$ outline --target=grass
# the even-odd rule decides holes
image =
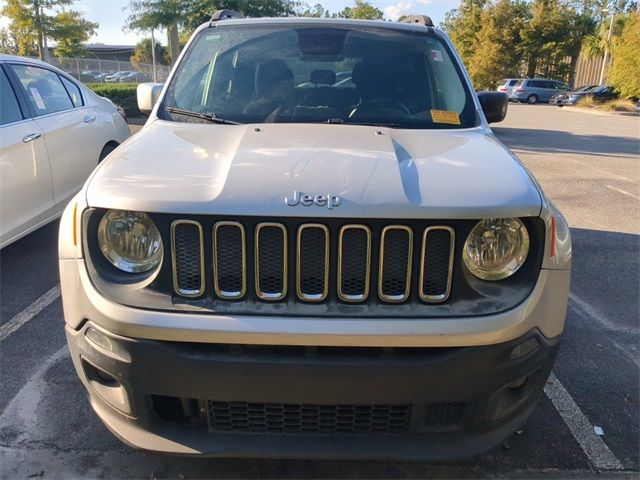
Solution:
[[[586,95],[579,99],[576,104],[577,107],[586,108],[592,108],[597,106],[598,105],[594,100],[592,96],[588,95]]]
[[[602,109],[606,111],[623,112],[635,112],[635,104],[633,101],[626,99],[615,99],[602,104]]]
[[[576,107],[587,108],[593,108],[610,112],[635,112],[635,104],[632,100],[624,99],[616,99],[601,103],[594,101],[593,96],[585,96],[576,103]]]

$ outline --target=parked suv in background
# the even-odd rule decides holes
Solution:
[[[515,86],[520,79],[515,78],[512,78],[508,79],[504,79],[498,86],[496,90],[497,91],[505,93],[508,97],[510,97],[514,86]]]
[[[508,105],[504,93],[475,91],[448,37],[425,16],[398,22],[306,18],[244,19],[226,11],[196,30],[161,93],[157,84],[138,85],[138,108],[151,114],[144,128],[106,160],[67,208],[60,226],[59,265],[69,353],[96,413],[119,438],[142,450],[227,457],[388,458],[448,460],[480,454],[506,440],[530,415],[550,373],[561,340],[569,291],[571,248],[568,226],[527,170],[493,134],[487,122],[503,120]],[[352,81],[336,86],[340,72],[350,72]]]
[[[525,79],[519,80],[513,88],[510,98],[513,101],[531,104],[549,102],[550,98],[555,94],[561,92],[569,91],[570,87],[560,81],[534,78],[535,79]]]

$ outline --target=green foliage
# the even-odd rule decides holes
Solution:
[[[520,54],[516,47],[522,40],[520,34],[529,19],[529,12],[525,2],[518,0],[499,0],[494,4],[489,4],[482,12],[480,19],[482,27],[476,36],[476,44],[469,63],[469,72],[473,80],[476,89],[493,89],[501,78],[518,77],[519,60]]]
[[[99,24],[85,20],[80,12],[66,10],[59,13],[56,17],[51,30],[50,35],[57,42],[54,51],[57,57],[72,57],[81,56],[86,53],[86,49],[84,45],[95,32]]]
[[[49,37],[57,43],[56,54],[70,56],[81,54],[83,50],[82,43],[88,40],[99,24],[90,22],[83,18],[80,12],[64,9],[71,4],[73,0],[6,0],[5,6],[0,9],[0,15],[7,17],[10,21],[8,30],[17,54],[26,56],[39,54],[40,58],[44,58],[44,36]]]
[[[624,28],[620,36],[614,40],[612,48],[612,63],[607,73],[607,80],[624,98],[640,98],[640,13],[634,12],[629,14],[628,19],[625,23]]]
[[[323,7],[320,3],[311,6],[305,3],[306,4],[301,4],[296,7],[295,12],[296,16],[302,17],[319,18],[323,18],[330,17],[330,12]]]
[[[339,18],[360,19],[378,20],[383,18],[383,12],[365,0],[355,0],[353,7],[347,7],[335,15]]]
[[[95,83],[91,83],[86,85],[93,91],[100,96],[108,98],[114,103],[123,107],[128,117],[139,117],[144,115],[139,110],[137,104],[137,84],[117,84]]]
[[[465,64],[469,65],[474,54],[476,46],[476,38],[482,28],[481,17],[484,8],[488,0],[461,0],[460,6],[456,9],[447,12],[442,28],[447,32]]]
[[[145,38],[137,44],[134,54],[130,57],[130,61],[135,65],[140,64],[151,64],[153,59],[152,50],[152,42],[151,38]],[[169,64],[165,55],[167,51],[165,47],[156,42],[155,45],[156,64],[167,65]]]
[[[7,28],[0,28],[0,53],[7,54],[14,54],[14,55],[18,53],[16,44],[13,37],[10,32]]]
[[[176,61],[180,48],[180,29],[188,35],[199,26],[210,19],[212,14],[218,9],[228,9],[235,10],[248,17],[277,16],[293,14],[293,2],[289,0],[131,0],[129,6],[130,14],[126,21],[126,26],[129,30],[146,31],[162,28],[167,29],[169,48],[172,64]]]

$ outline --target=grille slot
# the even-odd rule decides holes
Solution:
[[[420,297],[423,301],[433,303],[445,301],[450,295],[453,266],[455,235],[452,227],[440,226],[426,228],[423,235],[421,256],[420,275]]]
[[[203,294],[205,289],[204,274],[204,245],[202,225],[194,221],[184,220],[173,221],[171,228],[171,234],[173,277],[173,285],[176,293],[185,297],[197,297]]]
[[[207,401],[210,430],[223,431],[277,433],[394,433],[408,431],[411,412],[411,405],[330,405],[259,403]]]
[[[214,288],[217,296],[227,299],[237,299],[243,297],[246,292],[246,251],[245,230],[241,223],[234,222],[219,222],[214,225],[213,232],[214,244],[213,248]]]
[[[396,303],[404,301],[409,297],[413,246],[413,233],[409,227],[398,225],[386,226],[382,231],[380,244],[379,279],[378,292],[380,299],[387,302]]]
[[[297,235],[297,263],[296,270],[297,294],[300,299],[307,301],[321,301],[325,299],[328,293],[329,267],[329,231],[327,227],[320,224],[306,224],[299,227]]]
[[[440,403],[430,404],[426,406],[424,421],[426,427],[435,427],[450,426],[458,424],[463,420],[466,408],[466,404],[463,402],[453,402],[449,403]]]
[[[272,301],[282,300],[286,295],[287,291],[287,231],[284,225],[276,223],[259,223],[256,228],[255,251],[256,265],[255,263],[256,295],[263,300]]]
[[[371,264],[371,232],[369,228],[363,225],[346,225],[340,228],[338,254],[338,295],[341,300],[347,302],[358,302],[366,300],[369,294],[369,283]]]

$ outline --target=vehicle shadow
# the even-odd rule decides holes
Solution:
[[[497,126],[492,129],[497,138],[512,149],[549,153],[569,153],[585,155],[606,156],[618,155],[625,156],[635,156],[640,154],[640,142],[637,138],[601,135],[577,135],[566,131],[501,127]]]

